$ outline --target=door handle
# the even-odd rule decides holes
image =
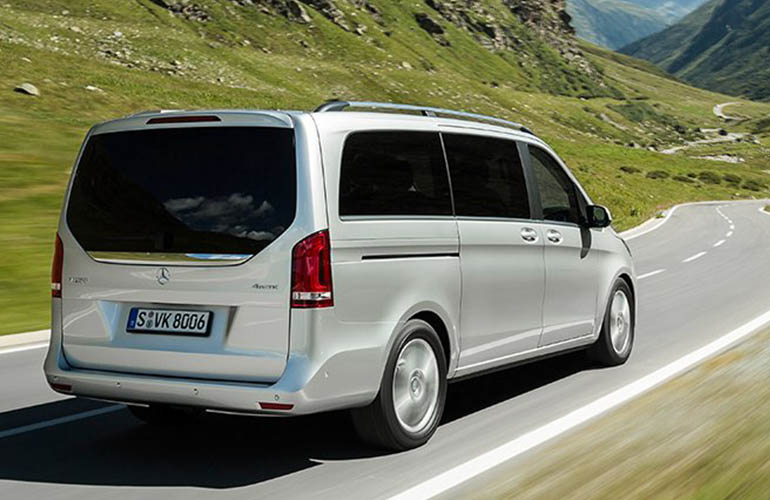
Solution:
[[[521,236],[523,240],[529,243],[534,243],[538,241],[538,235],[537,231],[531,228],[526,227],[521,229]]]
[[[547,231],[546,236],[549,241],[554,244],[559,244],[563,241],[563,237],[561,233],[558,231],[552,229]]]

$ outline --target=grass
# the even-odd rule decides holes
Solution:
[[[744,101],[734,108],[747,120],[725,126],[711,111],[715,104],[736,99],[686,86],[641,62],[581,43],[579,48],[595,70],[593,76],[583,75],[514,18],[499,0],[486,0],[498,19],[506,19],[520,40],[522,49],[497,52],[484,49],[470,34],[441,19],[450,47],[444,47],[415,25],[414,13],[428,9],[423,3],[374,2],[382,12],[380,22],[350,4],[339,2],[348,22],[367,27],[364,37],[344,31],[311,8],[312,26],[302,25],[231,2],[200,1],[213,16],[206,24],[175,17],[148,0],[118,2],[75,0],[5,1],[0,4],[0,248],[0,334],[45,328],[48,324],[50,255],[62,196],[82,139],[91,124],[144,109],[175,108],[257,108],[310,109],[329,98],[393,101],[433,105],[491,114],[528,124],[562,155],[596,202],[609,206],[620,230],[636,225],[667,206],[688,201],[769,196],[768,187],[756,191],[728,183],[708,184],[696,178],[705,169],[721,177],[732,174],[770,186],[770,131],[765,127],[770,105]],[[720,128],[757,134],[760,145],[746,143],[704,147],[667,156],[646,149],[680,144],[697,133],[696,128]],[[691,155],[729,150],[746,158],[745,163],[734,165],[693,159]],[[41,97],[31,97],[11,91],[22,82],[31,82],[41,90]],[[649,179],[648,172],[666,171],[668,178]],[[678,182],[676,178],[696,173],[693,183]],[[639,172],[622,171],[624,165]]]
[[[485,480],[481,494],[474,494],[474,498],[561,499],[645,499],[649,498],[678,499],[767,498],[770,481],[770,387],[762,382],[770,373],[766,360],[770,353],[770,333],[764,333],[701,365],[697,368],[537,452],[515,467],[503,467]]]

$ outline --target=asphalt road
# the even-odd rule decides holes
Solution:
[[[49,390],[40,371],[45,349],[0,354],[0,498],[104,499],[177,498],[259,498],[267,497],[360,498],[389,497],[561,416],[639,378],[704,345],[770,309],[770,214],[759,213],[762,202],[684,206],[676,210],[666,223],[629,241],[640,277],[637,339],[633,354],[627,365],[606,370],[590,366],[576,353],[450,385],[445,419],[430,444],[408,453],[385,455],[358,444],[345,413],[290,419],[210,415],[197,424],[160,431],[139,423],[122,406],[103,413],[93,411],[115,406],[60,397]],[[85,412],[92,416],[69,422],[67,417]]]

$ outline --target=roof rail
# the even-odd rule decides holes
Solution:
[[[432,107],[392,103],[342,101],[332,100],[325,103],[315,109],[314,112],[319,112],[342,111],[347,108],[361,108],[391,110],[411,111],[419,113],[423,116],[430,117],[437,117],[441,115],[474,121],[485,121],[515,129],[531,135],[535,135],[530,129],[519,123],[485,115]]]

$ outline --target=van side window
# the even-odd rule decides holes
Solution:
[[[461,216],[490,217],[528,219],[531,215],[524,173],[516,141],[474,135],[456,134],[443,134],[454,195],[456,215]]]
[[[340,177],[339,216],[384,216],[393,215],[416,216],[452,215],[448,178],[439,135],[431,132],[387,131],[353,133],[349,136],[344,147]]]
[[[579,210],[575,186],[559,164],[547,151],[529,144],[529,151],[542,206],[544,220],[579,224]]]

